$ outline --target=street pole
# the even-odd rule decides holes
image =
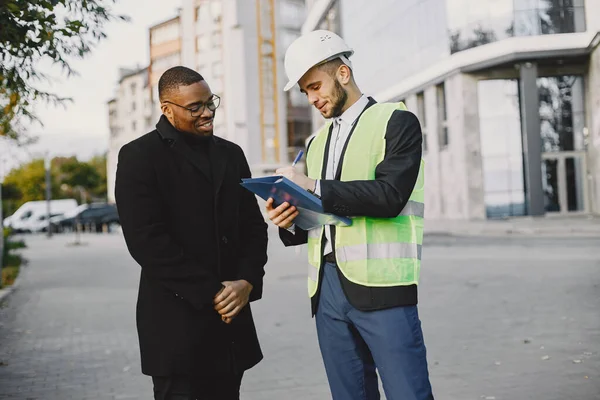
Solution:
[[[51,162],[50,158],[47,153],[45,158],[46,188],[46,192],[47,214],[47,219],[46,217],[47,225],[47,237],[49,238],[52,236],[50,220],[51,210],[50,202],[51,200]]]
[[[75,218],[75,226],[74,224],[76,238],[75,242],[76,246],[81,244],[80,237],[80,226],[79,213]],[[79,191],[80,199],[80,204],[84,204],[83,190],[82,190],[81,186],[77,186],[77,190]]]

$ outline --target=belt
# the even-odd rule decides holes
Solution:
[[[334,252],[332,252],[324,256],[325,261],[329,263],[336,264],[336,260]]]

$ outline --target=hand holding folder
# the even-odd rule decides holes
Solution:
[[[273,198],[275,207],[285,202],[296,207],[299,213],[293,222],[300,228],[306,230],[317,228],[323,225],[351,226],[352,222],[350,218],[335,215],[324,212],[321,200],[298,185],[283,176],[268,176],[266,177],[243,179],[241,185],[265,200]]]

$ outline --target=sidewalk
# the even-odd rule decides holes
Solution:
[[[474,220],[470,221],[456,220],[425,220],[425,235],[477,236],[533,236],[568,237],[600,237],[600,216],[546,216],[544,217],[518,217],[502,220]]]
[[[506,236],[535,236],[558,237],[600,237],[600,216],[588,215],[580,215],[576,216],[569,216],[517,217],[500,220],[439,220],[425,219],[424,232],[425,236],[485,236],[489,237]],[[265,220],[271,229],[275,229],[268,219],[265,209],[265,202],[258,197],[258,203]]]

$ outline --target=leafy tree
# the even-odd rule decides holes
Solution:
[[[5,182],[2,186],[2,206],[3,216],[5,217],[12,214],[18,208],[18,204],[20,204],[20,199],[22,198],[22,194],[18,187],[16,186],[14,182],[12,183]]]
[[[46,187],[45,180],[44,159],[39,159],[31,162],[11,171],[5,178],[5,185],[8,187],[13,186],[21,195],[19,205],[27,201],[44,200]],[[52,184],[52,198],[60,198],[60,189],[58,186],[55,174],[51,174]]]
[[[100,178],[99,184],[94,188],[91,191],[92,196],[99,198],[106,199],[107,191],[107,156],[105,152],[104,154],[93,157],[88,163],[95,168]]]
[[[73,157],[59,167],[62,174],[61,184],[64,184],[71,188],[80,188],[85,190],[86,194],[96,189],[101,183],[101,178],[98,172],[94,166],[88,163],[79,161],[74,157]]]
[[[117,0],[0,0],[0,136],[7,136],[22,142],[27,141],[22,132],[23,121],[36,121],[41,123],[34,113],[32,107],[35,101],[57,104],[70,100],[57,94],[40,89],[40,84],[52,81],[51,77],[40,70],[39,63],[49,61],[61,67],[63,72],[68,76],[76,74],[69,63],[70,58],[81,58],[88,54],[99,41],[106,37],[103,29],[108,22],[117,19],[126,20],[124,16],[115,16],[108,7]]]
[[[106,198],[106,155],[93,157],[89,162],[80,161],[75,157],[55,157],[51,163],[52,199],[71,198],[86,201]],[[5,216],[11,215],[19,206],[28,201],[45,200],[45,169],[43,159],[38,159],[12,170],[5,179],[2,192],[4,211]]]

